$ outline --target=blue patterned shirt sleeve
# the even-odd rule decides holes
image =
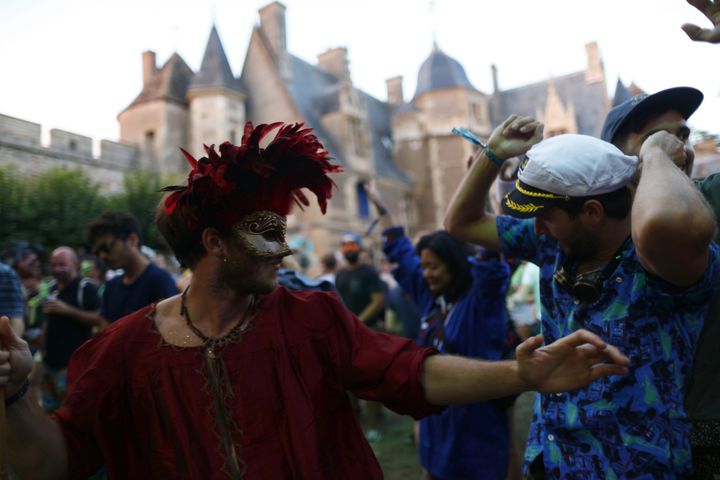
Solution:
[[[541,265],[539,258],[539,240],[535,233],[534,224],[534,219],[519,219],[511,216],[503,215],[496,216],[496,225],[502,253],[509,258],[521,259],[533,262],[537,265]]]
[[[720,280],[720,249],[711,243],[708,266],[702,278],[689,288],[678,288],[647,272],[640,263],[634,246],[630,241],[623,251],[621,263],[603,283],[600,298],[593,304],[579,304],[570,293],[557,288],[552,279],[552,261],[560,255],[557,244],[541,238],[540,257],[544,259],[541,271],[542,330],[548,343],[581,328],[590,330],[617,347],[631,359],[628,375],[605,377],[574,391],[538,397],[525,453],[526,467],[542,454],[545,471],[558,478],[684,478],[690,475],[692,466],[687,417],[684,407],[684,394],[696,347],[710,299]]]

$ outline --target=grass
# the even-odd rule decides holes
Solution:
[[[371,444],[385,475],[386,480],[396,480],[419,479],[422,472],[417,453],[411,437],[413,421],[410,417],[398,415],[384,408],[383,413],[383,419],[381,423],[383,436],[380,441]],[[528,426],[531,419],[534,393],[525,393],[518,398],[515,404],[515,415],[514,434],[516,444],[522,458],[527,435]]]

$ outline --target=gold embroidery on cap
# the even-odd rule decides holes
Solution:
[[[531,203],[522,205],[518,204],[508,197],[506,195],[505,200],[505,205],[513,210],[523,213],[533,213],[543,208],[543,205],[536,205]]]
[[[552,193],[534,192],[523,189],[520,184],[519,179],[516,183],[516,189],[524,195],[532,197],[541,198],[553,199],[564,200],[570,200],[570,196],[558,195]]]

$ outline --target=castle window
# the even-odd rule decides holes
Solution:
[[[147,130],[145,133],[145,138],[146,142],[152,142],[154,139],[155,132],[152,130]]]
[[[357,155],[363,156],[367,153],[366,144],[366,140],[362,126],[360,120],[357,118],[350,118],[350,124],[351,134],[354,151]]]
[[[69,150],[73,151],[77,150],[77,144],[75,140],[70,140],[68,144],[68,146]]]
[[[361,181],[356,184],[357,197],[358,215],[361,219],[369,219],[369,203],[367,194],[364,185]]]

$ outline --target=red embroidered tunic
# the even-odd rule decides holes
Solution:
[[[237,342],[230,343],[216,353],[224,359],[226,375],[220,375],[220,388],[213,387],[203,347],[179,348],[165,343],[153,323],[154,309],[151,305],[117,322],[80,348],[72,358],[68,373],[67,404],[55,413],[68,442],[70,478],[85,478],[105,462],[109,478],[224,479],[240,476],[232,473],[234,461],[246,479],[380,479],[383,475],[348,402],[346,389],[362,398],[380,401],[395,411],[418,418],[441,410],[425,401],[421,381],[423,359],[434,351],[420,348],[409,340],[370,331],[345,309],[334,294],[315,292],[290,292],[280,286],[260,300],[250,329]]]

